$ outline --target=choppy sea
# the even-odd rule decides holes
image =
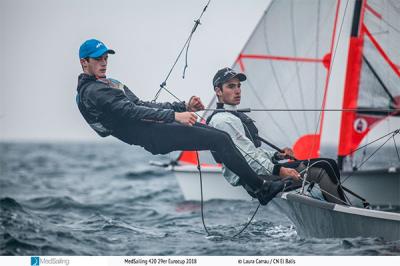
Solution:
[[[260,208],[253,222],[239,237],[231,238],[247,221],[257,206],[256,201],[232,201],[216,200],[205,202],[205,220],[208,227],[216,235],[208,237],[203,229],[199,202],[185,201],[173,174],[163,169],[149,165],[149,160],[169,160],[168,156],[154,156],[140,148],[120,143],[0,143],[0,255],[241,255],[400,255],[400,241],[390,242],[377,238],[318,239],[311,238],[305,239],[298,236],[292,223],[272,205]]]

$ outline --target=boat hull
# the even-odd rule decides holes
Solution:
[[[241,186],[235,187],[230,185],[223,177],[221,173],[221,169],[216,167],[211,167],[202,169],[203,200],[219,199],[242,200],[249,200],[251,198]],[[172,168],[182,192],[185,200],[192,200],[197,201],[201,200],[199,174],[197,168],[190,165],[185,166],[176,166]]]
[[[325,202],[301,195],[290,193],[283,193],[272,201],[278,208],[282,210],[296,226],[296,230],[301,237],[332,238],[374,237],[380,237],[386,240],[400,240],[400,214],[345,206]]]
[[[362,172],[355,172],[352,177],[345,182],[345,186],[367,199],[371,205],[376,206],[393,207],[400,206],[400,174],[397,169],[397,172],[380,171]],[[239,199],[246,200],[251,198],[241,187],[233,187],[224,179],[221,172],[221,168],[217,167],[202,167],[203,191],[204,200],[217,199]],[[199,173],[195,165],[180,165],[169,168],[175,175],[184,196],[186,200],[200,200],[200,196]],[[351,202],[362,204],[358,201],[350,196]]]

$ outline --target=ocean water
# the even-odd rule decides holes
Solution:
[[[252,223],[239,237],[231,238],[247,221],[257,206],[256,201],[234,201],[214,200],[205,203],[205,221],[213,236],[207,236],[202,225],[199,202],[185,201],[174,176],[166,170],[149,165],[149,160],[168,160],[169,156],[153,156],[140,148],[120,143],[0,143],[0,255],[241,255],[400,255],[400,241],[390,242],[375,238],[319,239],[310,238],[305,239],[298,236],[292,223],[272,205],[261,207]]]

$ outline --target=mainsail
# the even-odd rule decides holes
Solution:
[[[245,72],[248,78],[247,84],[242,91],[243,96],[241,106],[256,109],[282,109],[282,112],[254,112],[250,115],[254,118],[260,131],[260,135],[281,147],[290,146],[294,147],[296,156],[301,159],[319,156],[319,151],[321,126],[319,122],[322,118],[319,113],[295,112],[284,111],[288,109],[322,109],[325,103],[328,80],[328,73],[330,66],[339,12],[339,1],[330,1],[306,0],[300,1],[284,0],[272,2],[240,54],[234,66],[237,70]]]
[[[261,136],[281,147],[293,147],[297,158],[304,159],[321,156],[321,151],[332,145],[340,159],[352,154],[373,128],[388,117],[399,116],[400,97],[400,5],[398,1],[382,0],[278,0],[271,3],[263,15],[235,62],[233,68],[246,74],[248,78],[242,88],[242,100],[239,108],[266,109],[280,109],[281,111],[263,111],[249,113],[255,121]],[[326,108],[347,109],[357,109],[352,112],[327,112],[287,111],[287,109],[328,109]],[[188,163],[196,163],[195,153],[184,152],[179,159]],[[209,108],[214,108],[215,98]]]

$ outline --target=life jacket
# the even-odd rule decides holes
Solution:
[[[247,138],[250,139],[257,148],[261,146],[261,141],[259,140],[258,131],[257,127],[255,125],[253,120],[248,116],[245,113],[236,111],[225,110],[223,104],[224,103],[217,103],[217,110],[216,110],[207,118],[206,123],[208,125],[214,115],[221,112],[228,112],[235,116],[239,118],[243,125],[245,132]]]

